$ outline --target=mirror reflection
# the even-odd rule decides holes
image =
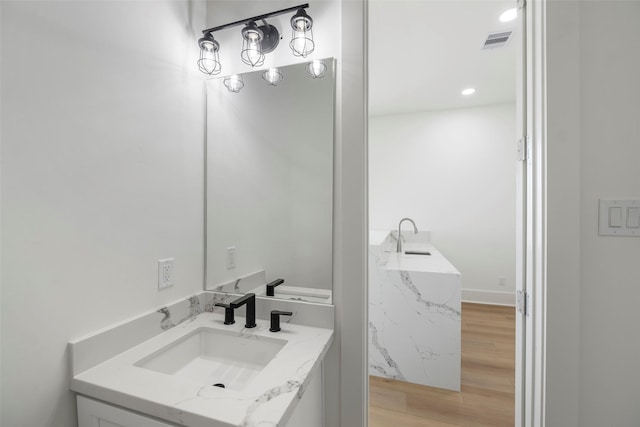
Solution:
[[[333,160],[335,59],[323,59],[321,65],[316,61],[211,80],[207,84],[206,275],[206,289],[234,293],[255,292],[257,296],[331,304],[332,274]]]

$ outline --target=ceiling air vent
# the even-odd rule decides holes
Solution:
[[[489,34],[483,44],[482,49],[492,49],[496,48],[503,47],[507,44],[511,37],[513,31],[505,31],[503,32],[493,33]]]

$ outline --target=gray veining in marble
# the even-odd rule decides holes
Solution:
[[[395,370],[395,374],[389,372],[383,367],[379,365],[373,365],[373,368],[382,373],[386,376],[395,379],[404,381],[405,379],[399,368],[397,364],[390,355],[386,348],[385,348],[380,344],[378,335],[378,331],[372,322],[369,322],[370,336],[370,340],[373,345],[380,353],[384,358],[388,367]]]
[[[423,298],[422,293],[418,289],[413,283],[411,278],[409,272],[405,271],[400,271],[400,275],[402,283],[405,286],[415,295],[417,301],[425,306],[428,310],[435,310],[440,313],[449,316],[456,318],[460,318],[461,312],[455,309],[446,303],[436,303],[427,300]]]
[[[433,255],[424,258],[398,253],[389,249],[396,240],[394,233],[390,233],[384,238],[378,233],[375,245],[369,246],[369,374],[453,390],[460,390],[461,322],[461,283],[460,274],[437,249],[420,238],[427,238],[429,234],[416,235],[408,234],[411,239],[406,239],[407,249],[415,247],[430,251]]]
[[[171,318],[171,314],[168,308],[164,307],[160,309],[157,312],[164,315],[160,322],[160,326],[162,330],[166,330],[174,327],[176,325],[172,322]]]

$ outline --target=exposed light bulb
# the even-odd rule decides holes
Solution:
[[[210,75],[218,74],[221,70],[221,66],[218,54],[219,46],[218,42],[214,40],[212,35],[209,33],[199,40],[200,52],[200,57],[198,61],[198,65],[201,72]]]
[[[269,68],[268,70],[264,71],[262,76],[264,80],[268,82],[268,84],[275,86],[276,85],[283,79],[283,75],[282,75],[277,67],[275,68]]]
[[[307,64],[306,69],[307,73],[314,78],[321,78],[325,75],[327,67],[322,60],[314,60]]]
[[[303,19],[299,19],[295,21],[295,26],[296,26],[298,31],[302,31],[305,30],[306,24],[305,20]]]
[[[251,63],[254,64],[258,63],[260,59],[261,55],[260,51],[260,47],[256,41],[253,41],[248,44],[247,56]]]
[[[237,93],[238,92],[244,87],[244,83],[241,75],[232,75],[226,78],[225,78],[223,82],[229,91]]]
[[[476,92],[475,88],[467,88],[461,91],[462,95],[468,96]]]
[[[314,44],[312,31],[313,21],[311,17],[307,15],[302,7],[291,19],[290,21],[292,29],[292,39],[290,43],[290,47],[295,57],[296,56],[300,56],[305,57],[312,53],[315,46]]]
[[[517,16],[517,9],[515,8],[511,8],[513,9],[509,9],[501,14],[499,18],[500,22],[508,22],[514,20]]]
[[[293,45],[293,49],[297,52],[304,52],[305,48],[306,40],[307,39],[303,37],[299,37],[295,39],[294,40]]]
[[[253,67],[262,65],[264,61],[264,54],[262,50],[262,41],[264,38],[264,33],[259,29],[254,21],[251,21],[243,28],[241,33],[243,38],[243,48],[241,52],[241,58],[244,63]]]
[[[213,57],[212,51],[208,51],[203,54],[199,62],[200,67],[201,71],[207,74],[215,74],[216,70],[217,63]]]

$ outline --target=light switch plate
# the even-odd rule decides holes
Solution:
[[[226,269],[229,270],[234,269],[236,266],[236,246],[232,246],[227,248],[226,253]]]
[[[640,221],[637,217],[640,213],[640,199],[599,199],[599,235],[604,236],[640,236],[640,228],[635,226]]]

